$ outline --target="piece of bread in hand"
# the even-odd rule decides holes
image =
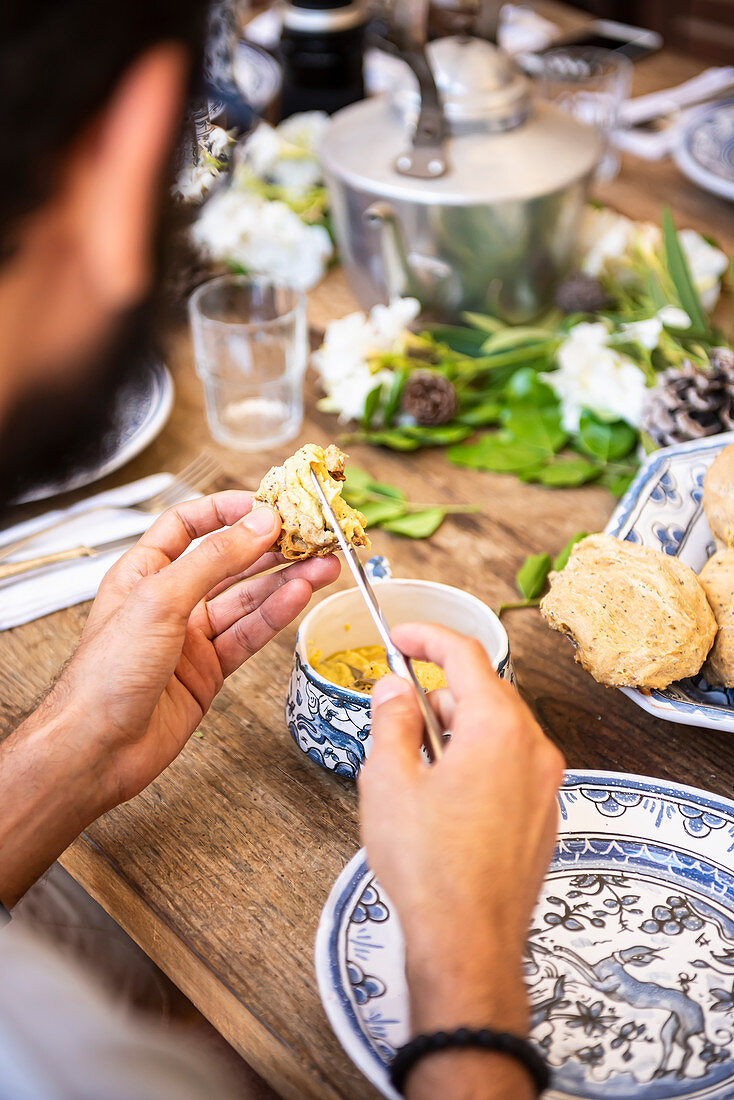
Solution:
[[[355,547],[370,548],[370,541],[364,529],[365,517],[344,501],[341,495],[341,484],[345,478],[344,469],[347,456],[334,443],[324,449],[315,444],[306,444],[280,466],[273,466],[263,478],[255,495],[253,507],[266,504],[276,509],[281,516],[282,528],[275,547],[287,560],[294,561],[316,556],[324,556],[338,549],[336,537],[325,520],[309,472],[313,469],[348,541]]]

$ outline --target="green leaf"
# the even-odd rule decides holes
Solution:
[[[709,330],[710,326],[692,279],[686,258],[677,233],[670,209],[665,207],[662,217],[662,229],[666,263],[670,276],[675,288],[680,304],[691,319],[694,327]]]
[[[541,595],[551,568],[551,558],[547,552],[528,556],[516,576],[516,584],[519,592],[526,599],[534,599]]]
[[[397,519],[388,521],[383,524],[383,529],[395,534],[416,539],[428,538],[439,528],[445,517],[446,513],[442,508],[436,507],[412,513]]]
[[[486,354],[518,348],[527,345],[544,345],[556,342],[556,337],[549,331],[535,327],[519,326],[506,327],[487,338],[483,345],[483,352]]]
[[[447,457],[453,463],[460,466],[503,473],[515,473],[530,468],[537,468],[543,457],[543,452],[536,447],[523,442],[508,440],[496,433],[483,435],[477,442],[453,447],[447,451]]]
[[[600,483],[615,497],[622,497],[627,490],[636,476],[637,470],[630,472],[617,472],[611,469],[604,471],[600,479]]]
[[[497,318],[487,314],[483,314],[469,311],[464,311],[461,316],[472,327],[492,334],[496,333],[507,327],[504,323]]]
[[[368,429],[371,425],[379,406],[382,392],[382,383],[378,383],[366,396],[363,414],[361,424],[364,429]]]
[[[512,403],[502,413],[502,423],[515,441],[526,443],[548,454],[553,454],[564,446],[569,437],[561,425],[561,413],[559,405],[538,408],[533,405],[522,403]]]
[[[546,486],[560,488],[578,486],[593,479],[601,473],[601,467],[590,463],[582,458],[567,458],[557,456],[540,471],[537,480]]]
[[[406,435],[401,428],[368,431],[358,437],[361,441],[403,452],[417,451],[421,445],[417,440]]]
[[[583,450],[604,463],[625,457],[634,449],[638,441],[639,433],[623,420],[605,421],[587,410],[583,410],[580,418],[578,440]]]
[[[348,465],[345,471],[345,479],[342,485],[342,493],[358,493],[368,489],[372,482],[372,479],[367,471],[359,467]]]
[[[368,500],[360,505],[360,510],[365,518],[367,527],[384,524],[387,520],[394,520],[407,514],[405,504],[399,500],[387,500],[381,501]]]
[[[390,484],[376,481],[370,481],[368,487],[370,492],[381,496],[400,501],[405,501],[406,497],[403,491],[397,487]]]
[[[583,539],[587,537],[587,532],[581,531],[572,536],[555,558],[552,565],[552,571],[559,572],[564,568],[568,561],[572,550],[575,545]]]
[[[515,402],[523,401],[530,402],[538,406],[559,406],[559,400],[554,390],[539,377],[537,371],[531,367],[524,367],[517,370],[510,378],[505,388],[505,393],[508,399]]]
[[[445,446],[459,442],[472,434],[472,429],[462,424],[449,423],[444,425],[430,427],[417,425],[404,427],[403,431],[408,437],[417,441],[424,446]]]
[[[487,400],[467,408],[459,413],[457,419],[459,423],[475,427],[484,426],[498,423],[502,409],[502,405],[497,401]]]
[[[383,413],[383,421],[386,427],[390,427],[399,408],[403,387],[408,374],[406,370],[402,369],[394,372],[393,378],[386,398]]]
[[[465,355],[473,358],[480,355],[482,345],[486,339],[486,332],[462,326],[442,325],[430,325],[423,331],[422,335],[426,336],[438,344],[442,344],[450,350],[459,355]]]
[[[541,473],[546,467],[548,462],[549,456],[546,455],[543,460],[535,465],[527,467],[521,470],[515,471],[515,476],[521,481],[527,483],[532,483],[539,482]]]

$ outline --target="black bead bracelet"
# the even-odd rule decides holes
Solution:
[[[471,1048],[498,1052],[512,1057],[522,1065],[531,1077],[539,1097],[548,1086],[551,1078],[547,1065],[531,1044],[526,1040],[508,1033],[496,1032],[489,1029],[472,1029],[463,1027],[451,1032],[442,1031],[418,1035],[398,1050],[390,1068],[391,1084],[403,1095],[405,1082],[411,1070],[424,1056],[449,1049],[466,1049]]]

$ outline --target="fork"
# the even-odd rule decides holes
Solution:
[[[131,505],[123,506],[121,510],[154,515],[181,501],[187,491],[195,493],[204,489],[221,473],[221,468],[214,457],[204,452],[184,467],[167,487],[161,491]],[[0,547],[0,561],[24,548],[35,540],[38,536],[60,528],[79,517],[109,510],[116,506],[110,503],[93,506],[63,517],[28,535],[22,537]]]

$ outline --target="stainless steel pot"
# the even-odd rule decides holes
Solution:
[[[355,294],[364,308],[397,295],[415,295],[430,314],[450,319],[467,310],[490,312],[516,324],[537,315],[551,300],[554,285],[568,266],[587,189],[602,150],[601,136],[546,102],[531,100],[528,83],[507,56],[482,39],[443,38],[428,46],[428,74],[414,56],[412,70],[390,93],[349,106],[332,117],[322,149],[340,255]]]

